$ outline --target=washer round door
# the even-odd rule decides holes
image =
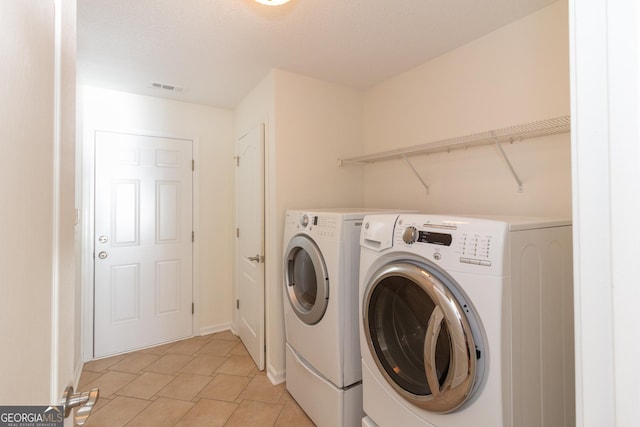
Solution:
[[[461,293],[452,291],[456,285],[449,276],[426,264],[403,261],[388,264],[379,269],[371,278],[363,302],[364,328],[370,351],[381,373],[398,394],[414,405],[431,412],[444,413],[455,411],[471,398],[479,385],[484,369],[484,359],[483,342],[479,323]]]
[[[311,239],[303,235],[298,235],[291,239],[286,251],[284,268],[285,274],[285,293],[293,310],[299,319],[309,325],[317,324],[322,318],[327,308],[329,295],[329,281],[326,267],[321,252]]]

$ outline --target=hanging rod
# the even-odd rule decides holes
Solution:
[[[339,166],[351,164],[364,164],[395,159],[401,159],[412,156],[442,152],[448,152],[455,149],[461,149],[480,146],[491,145],[498,143],[519,141],[527,139],[570,132],[570,116],[562,116],[535,122],[507,127],[464,136],[451,138],[414,146],[355,157],[338,159]],[[518,181],[519,187],[523,185]]]

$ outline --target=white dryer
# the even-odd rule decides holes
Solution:
[[[499,427],[531,425],[549,427],[575,425],[574,404],[573,320],[571,227],[568,221],[512,218],[490,219],[414,214],[374,215],[365,217],[361,237],[360,287],[361,345],[363,373],[364,426],[397,427]]]
[[[288,390],[316,425],[323,427],[359,426],[362,418],[362,396],[360,350],[358,334],[358,289],[359,241],[362,220],[366,213],[376,212],[357,209],[341,209],[337,210],[287,211],[284,230],[284,316],[286,336],[286,386]]]

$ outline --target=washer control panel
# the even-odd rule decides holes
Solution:
[[[503,261],[505,240],[508,232],[508,224],[504,222],[480,219],[429,215],[413,215],[409,214],[399,216],[394,231],[394,246],[403,247],[407,250],[438,263],[445,263],[449,266],[457,265],[461,267],[465,265],[472,266],[502,268]]]
[[[458,250],[456,251],[460,256],[460,262],[486,266],[491,266],[491,243],[494,236],[475,233],[462,233],[458,238],[457,246]]]

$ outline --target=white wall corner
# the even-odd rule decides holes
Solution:
[[[268,364],[267,369],[267,376],[273,385],[284,383],[286,379],[286,370],[282,369],[278,369]]]

